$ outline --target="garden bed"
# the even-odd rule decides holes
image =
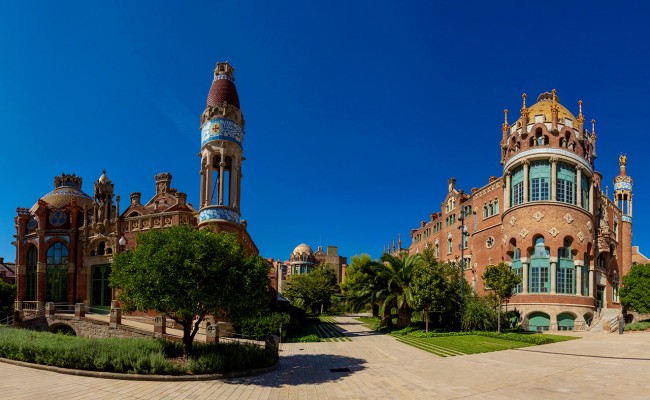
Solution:
[[[0,358],[61,368],[128,374],[183,375],[215,374],[272,367],[277,364],[278,356],[274,351],[253,345],[234,343],[204,344],[196,342],[189,357],[183,358],[183,349],[180,343],[161,340],[143,339],[95,339],[10,328],[0,327]]]

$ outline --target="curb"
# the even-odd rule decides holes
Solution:
[[[18,366],[70,375],[88,377],[140,381],[160,381],[164,382],[183,381],[196,381],[219,380],[229,379],[248,376],[258,375],[273,371],[279,367],[279,361],[274,365],[269,367],[215,374],[191,375],[153,375],[123,373],[83,370],[64,368],[31,363],[8,359],[0,358],[0,362]]]

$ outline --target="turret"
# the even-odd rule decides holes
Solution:
[[[621,154],[619,158],[619,175],[614,178],[614,195],[615,203],[621,211],[621,223],[616,234],[619,248],[623,249],[621,264],[623,276],[628,273],[632,263],[632,191],[633,181],[631,177],[627,175],[626,169],[627,159],[626,155]]]

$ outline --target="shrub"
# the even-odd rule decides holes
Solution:
[[[304,336],[296,337],[292,337],[287,340],[287,342],[294,343],[320,342],[321,341],[320,337],[316,334],[309,334]]]
[[[626,330],[633,331],[642,331],[650,329],[650,321],[640,321],[642,322],[638,322],[625,325],[624,329]]]
[[[281,329],[281,328],[289,325],[290,321],[290,315],[287,313],[281,313],[275,312],[268,316],[254,318],[250,318],[240,321],[240,331],[242,335],[258,340],[263,340],[268,336],[272,334],[279,335],[280,330],[282,331],[282,338],[286,337],[286,328]]]
[[[497,318],[497,314],[486,297],[476,296],[469,296],[466,298],[462,324],[462,329],[465,331],[472,331],[476,330],[481,331],[487,331],[495,329]]]

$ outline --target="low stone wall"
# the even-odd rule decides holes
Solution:
[[[154,338],[154,333],[123,325],[120,325],[116,328],[110,328],[108,322],[98,321],[86,318],[79,318],[72,316],[60,315],[48,316],[50,317],[41,316],[24,321],[15,323],[15,326],[38,331],[52,331],[58,326],[67,326],[73,329],[76,335],[80,337],[97,338]]]

